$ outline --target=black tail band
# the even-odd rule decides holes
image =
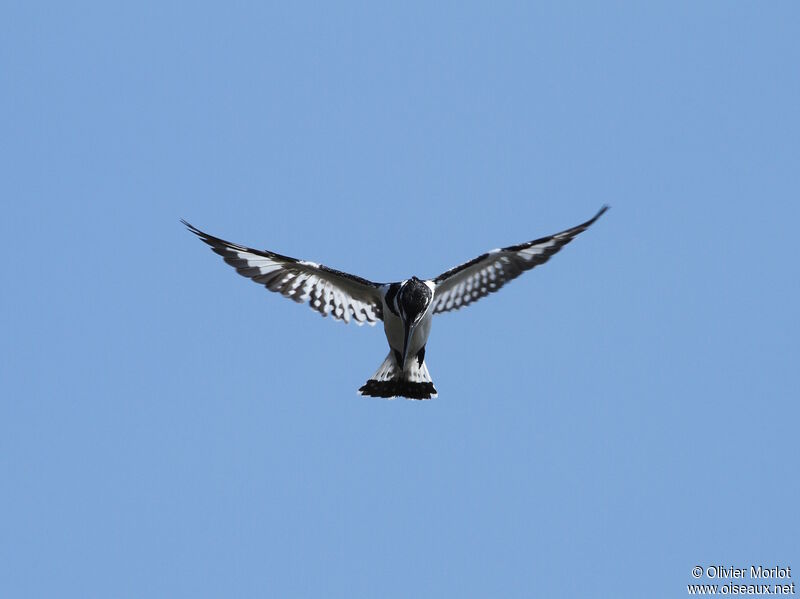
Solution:
[[[401,380],[378,381],[370,378],[358,391],[363,395],[386,398],[401,396],[411,399],[421,400],[430,398],[437,393],[437,392],[432,382],[413,382]]]

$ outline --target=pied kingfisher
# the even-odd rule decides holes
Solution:
[[[308,303],[324,317],[329,314],[338,321],[374,324],[382,319],[390,351],[378,370],[358,391],[363,395],[388,398],[400,396],[412,399],[428,399],[438,396],[425,362],[425,348],[434,314],[460,309],[495,291],[524,272],[542,264],[596,221],[609,207],[604,205],[595,216],[582,224],[553,235],[520,244],[492,250],[445,272],[434,279],[422,280],[414,276],[404,281],[392,283],[377,283],[312,262],[300,260],[265,250],[257,250],[231,243],[203,232],[185,221],[180,221],[242,275],[299,303]]]

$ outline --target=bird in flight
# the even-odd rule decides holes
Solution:
[[[604,205],[596,215],[586,222],[553,235],[487,252],[432,279],[422,280],[416,277],[393,283],[377,283],[312,262],[297,259],[266,250],[258,250],[232,243],[203,232],[184,220],[180,221],[242,275],[299,303],[307,303],[323,316],[330,315],[339,321],[373,325],[382,319],[390,351],[380,367],[358,391],[363,395],[387,398],[400,396],[420,400],[436,397],[437,393],[425,362],[425,349],[434,315],[460,309],[495,291],[524,272],[542,264],[595,222],[609,207]]]

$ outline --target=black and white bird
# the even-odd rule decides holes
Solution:
[[[520,244],[492,250],[445,272],[434,279],[422,280],[416,277],[393,283],[377,283],[312,262],[300,260],[265,250],[257,250],[229,242],[205,233],[185,221],[180,221],[242,275],[299,303],[307,303],[323,316],[330,315],[339,321],[373,324],[382,319],[390,351],[380,367],[358,391],[363,395],[388,398],[400,396],[412,399],[428,399],[436,397],[437,393],[425,362],[425,349],[434,315],[460,309],[495,291],[524,272],[542,264],[595,222],[609,208],[604,205],[595,216],[584,223],[556,234]]]

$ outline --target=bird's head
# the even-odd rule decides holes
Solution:
[[[409,339],[413,336],[413,331],[423,318],[432,299],[432,291],[425,283],[416,277],[413,277],[405,282],[398,293],[397,304],[404,328],[404,334],[403,367],[405,363],[407,355]]]

